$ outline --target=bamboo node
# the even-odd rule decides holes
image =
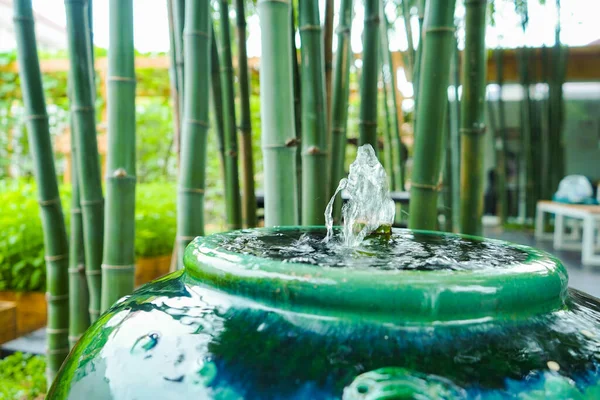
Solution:
[[[85,276],[89,276],[100,275],[101,274],[101,270],[100,269],[92,270],[86,269],[85,274],[87,275]]]
[[[379,15],[375,15],[377,16],[374,16],[367,18],[364,19],[364,23],[372,22],[379,25],[380,21]]]
[[[95,108],[92,106],[73,106],[69,109],[73,112],[88,112],[95,111]]]
[[[287,0],[259,0],[258,3],[270,3],[268,2],[282,3],[288,5],[292,4]]]
[[[426,29],[424,33],[426,34],[429,33],[443,33],[447,32],[454,33],[455,31],[455,27],[451,26],[441,26],[437,27],[433,27]]]
[[[34,23],[34,19],[32,17],[20,16],[15,16],[11,19],[15,22],[29,22]]]
[[[300,32],[305,31],[316,31],[320,32],[322,30],[321,25],[306,25],[299,27],[299,29]]]
[[[411,188],[413,187],[419,189],[434,191],[440,191],[442,187],[442,182],[439,182],[437,185],[423,184],[415,182],[411,182]]]
[[[46,354],[49,355],[55,355],[60,354],[67,353],[70,351],[68,347],[64,348],[56,349],[52,349],[46,348]]]
[[[93,206],[98,204],[102,204],[104,203],[104,199],[102,197],[101,199],[91,200],[82,200],[80,201],[80,205],[85,207],[86,206]]]
[[[238,154],[236,150],[229,150],[227,154],[231,157],[233,158],[238,156]]]
[[[40,119],[48,119],[48,115],[46,114],[34,114],[26,116],[24,118],[25,121]]]
[[[189,236],[179,235],[176,237],[177,241],[183,242],[184,241],[189,241],[193,240],[198,236]]]
[[[113,175],[106,176],[107,181],[108,180],[117,178],[120,179],[125,179],[136,180],[136,176],[132,175],[128,175],[127,171],[123,168],[118,168],[111,174]]]
[[[55,205],[60,203],[60,199],[61,198],[57,197],[56,198],[48,200],[38,200],[39,205],[42,207],[50,206]]]
[[[79,266],[68,268],[68,273],[73,274],[80,274],[80,273],[85,271],[85,265],[81,264],[77,265]]]
[[[102,264],[101,266],[102,270],[118,270],[127,271],[136,269],[134,264],[120,265]]]
[[[332,132],[335,133],[336,133],[340,134],[345,132],[345,129],[341,127],[334,127],[333,129],[332,127]]]
[[[351,30],[350,27],[338,27],[337,29],[336,27],[335,33],[338,34],[348,35],[349,34]]]
[[[73,208],[70,210],[71,214],[81,214],[82,212],[81,208]]]
[[[486,127],[484,124],[480,124],[480,126],[479,127],[465,128],[460,128],[459,132],[462,134],[471,135],[475,135],[475,136],[483,134],[486,132]]]
[[[293,137],[294,138],[287,139],[285,143],[285,146],[288,147],[292,147],[296,146],[300,143],[300,139]]]
[[[45,296],[47,302],[57,302],[61,301],[68,300],[69,296],[68,294],[60,295],[52,295],[51,293],[47,292],[46,291]]]
[[[210,38],[210,34],[209,32],[194,30],[190,30],[188,29],[184,31],[184,36],[197,36],[201,37]]]
[[[54,328],[46,328],[46,333],[49,334],[63,334],[68,333],[68,328],[52,329]]]
[[[108,76],[106,80],[108,81],[106,82],[117,82],[130,83],[135,85],[137,82],[138,81],[134,78],[121,76]]]
[[[322,151],[321,149],[316,146],[311,146],[302,154],[307,155],[323,155],[323,156],[327,155],[327,153]]]
[[[72,342],[76,342],[84,335],[80,334],[78,335],[70,335],[68,336],[68,340]]]
[[[62,260],[67,258],[68,256],[68,254],[62,254],[60,255],[47,255],[44,257],[45,261],[50,262]]]
[[[377,121],[373,121],[359,120],[359,125],[373,126],[377,126]]]
[[[191,119],[188,118],[183,122],[203,126],[208,128],[210,126],[208,122],[199,120]]]
[[[190,193],[203,194],[205,193],[205,189],[201,188],[193,188],[179,187],[178,190],[179,193]]]

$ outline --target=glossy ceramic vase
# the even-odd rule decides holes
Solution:
[[[523,255],[523,259],[500,268],[464,270],[360,268],[326,267],[232,251],[226,244],[244,236],[313,233],[324,235],[324,228],[273,228],[230,232],[196,239],[185,251],[185,269],[152,282],[119,301],[90,328],[69,355],[46,399],[411,399],[446,399],[463,398],[486,399],[600,399],[599,373],[600,345],[600,305],[596,299],[567,287],[567,271],[557,259],[536,249],[500,242],[439,233],[394,230],[419,242],[450,238],[484,246],[480,258],[486,260],[485,245],[492,243]]]

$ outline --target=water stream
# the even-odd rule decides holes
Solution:
[[[342,207],[342,245],[350,247],[356,247],[370,234],[381,226],[391,226],[394,220],[395,212],[395,205],[390,195],[387,175],[382,165],[379,161],[371,145],[367,144],[358,148],[357,156],[354,162],[350,165],[348,177],[341,180],[325,211],[325,218],[327,230],[326,242],[332,239],[334,234],[332,213],[334,202],[338,193],[345,191],[350,199]]]

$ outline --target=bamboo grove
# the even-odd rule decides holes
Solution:
[[[483,145],[486,135],[495,135],[498,202],[497,209],[501,221],[516,215],[507,196],[507,117],[501,94],[496,103],[486,102],[486,60],[485,35],[489,8],[485,0],[466,0],[464,52],[459,53],[455,19],[456,0],[356,0],[326,1],[323,17],[317,1],[261,0],[254,2],[219,0],[168,0],[165,14],[169,24],[171,97],[174,118],[172,142],[178,157],[177,224],[174,253],[179,269],[186,246],[197,236],[205,235],[205,193],[214,189],[206,185],[207,158],[218,157],[223,181],[227,229],[258,226],[255,173],[250,106],[251,83],[247,49],[247,14],[250,7],[258,13],[261,34],[260,89],[261,146],[263,162],[264,226],[324,224],[324,208],[349,163],[346,155],[352,132],[358,144],[371,144],[387,168],[392,189],[399,193],[410,187],[409,221],[397,221],[415,229],[443,229],[481,235],[484,184]],[[82,334],[114,302],[134,289],[136,86],[133,31],[136,21],[132,0],[109,0],[108,96],[108,155],[106,176],[101,178],[96,130],[92,0],[65,0],[69,57],[69,90],[73,179],[69,243],[59,197],[34,30],[31,0],[14,0],[14,17],[26,123],[38,189],[46,245],[48,317],[48,380],[54,376],[68,352]],[[546,103],[539,104],[529,95],[535,69],[529,70],[529,49],[519,49],[519,74],[524,91],[521,138],[525,154],[521,163],[526,179],[526,218],[536,199],[548,198],[564,173],[562,134],[562,84],[565,79],[566,52],[561,45],[558,24],[556,45],[545,53],[552,66],[544,71],[550,94]],[[403,114],[397,81],[398,61],[392,56],[390,38],[396,26],[404,26],[408,45],[403,58],[404,71],[414,88],[412,172],[406,170],[408,151],[401,129],[410,118]],[[363,7],[362,59],[359,66],[350,46],[355,6]],[[359,92],[358,124],[348,126],[352,90]],[[503,50],[493,51],[499,93],[503,87]],[[548,155],[534,160],[526,150],[540,144],[543,135]],[[532,178],[536,169],[547,174],[547,183],[537,188]],[[216,135],[218,154],[207,153],[208,135]],[[352,73],[357,74],[358,89],[352,89]],[[440,226],[440,203],[446,223]],[[230,12],[235,11],[235,26],[231,27]],[[559,167],[549,168],[550,160],[556,160]],[[339,224],[340,206],[333,213]],[[485,128],[486,106],[490,128]]]

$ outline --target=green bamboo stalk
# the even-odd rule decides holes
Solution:
[[[185,73],[184,66],[185,62],[184,57],[184,36],[185,10],[186,7],[185,0],[172,0],[172,4],[174,28],[175,54],[176,64],[177,80],[179,88],[178,92],[179,98],[179,105],[180,109],[184,107],[184,93],[185,87],[184,83]],[[180,132],[183,128],[181,122],[180,124]],[[180,111],[180,117],[183,118],[183,113]],[[181,148],[181,138],[178,140]]]
[[[530,51],[528,47],[523,47],[517,50],[517,57],[520,79],[524,96],[522,101],[521,114],[521,152],[522,158],[521,160],[524,185],[521,197],[521,203],[523,203],[524,217],[526,219],[533,217],[534,206],[533,179],[533,158],[531,153],[532,147],[532,102],[530,94],[530,73],[529,69],[530,55]]]
[[[382,81],[383,85],[382,96],[382,100],[385,124],[383,131],[384,153],[384,166],[387,172],[389,171],[388,177],[389,181],[389,187],[393,190],[397,190],[396,183],[395,169],[396,163],[394,159],[392,140],[392,127],[390,113],[390,108],[388,98],[386,79],[387,71],[383,62],[382,64]],[[382,59],[383,57],[383,48],[380,52]]]
[[[209,127],[209,87],[211,67],[211,42],[212,31],[210,21],[210,0],[200,0],[198,1],[187,1],[185,12],[184,52],[186,63],[184,83],[185,89],[182,129],[182,144],[181,165],[179,177],[177,220],[178,268],[183,268],[182,260],[185,248],[189,242],[197,236],[204,235],[204,205],[207,132]]]
[[[416,133],[416,126],[418,114],[417,106],[419,102],[418,98],[420,89],[420,77],[422,66],[422,55],[425,36],[423,31],[426,0],[417,0],[417,4],[419,28],[419,39],[417,44],[417,48],[415,56],[415,61],[413,71],[413,88],[414,110],[414,130]]]
[[[340,8],[339,23],[336,30],[337,38],[337,51],[335,57],[335,67],[333,73],[331,131],[332,140],[331,151],[331,164],[330,195],[334,192],[344,175],[344,166],[346,143],[348,109],[350,68],[352,61],[352,54],[350,44],[351,25],[353,13],[353,0],[341,0]],[[334,205],[333,215],[335,220],[339,221],[341,214],[341,202],[335,202]]]
[[[92,85],[88,33],[85,24],[85,0],[65,0],[70,68],[70,77],[72,84],[72,93],[71,110],[74,126],[73,134],[75,139],[76,153],[76,160],[79,171],[77,176],[80,190],[82,212],[87,283],[90,296],[89,305],[90,318],[92,322],[96,320],[100,314],[101,292],[101,271],[104,229],[104,203],[102,192],[95,120],[94,95],[94,89]]]
[[[290,39],[291,35],[291,2],[287,0],[258,0],[258,11],[260,19],[261,34],[261,123],[265,187],[265,226],[294,225],[298,224],[298,208],[296,163],[297,139],[295,135],[293,90],[292,83],[292,48]]]
[[[69,270],[69,344],[71,349],[90,325],[90,316],[88,311],[89,303],[89,294],[86,280],[82,214],[80,202],[80,192],[78,180],[78,173],[75,141],[72,133],[71,136],[71,171],[72,193],[70,229]],[[71,133],[74,131],[73,122],[71,117]]]
[[[326,109],[326,148],[331,150],[332,140],[330,127],[331,125],[331,111],[332,89],[333,56],[332,48],[333,30],[334,0],[326,0],[325,9],[323,45],[324,51],[325,77]],[[329,159],[332,155],[328,153],[327,155]]]
[[[555,30],[555,43],[551,51],[550,75],[549,90],[549,118],[548,125],[550,130],[549,134],[551,147],[550,154],[552,164],[551,185],[551,191],[556,191],[560,181],[565,175],[565,161],[564,138],[562,133],[564,122],[564,114],[563,93],[562,86],[565,81],[566,71],[566,63],[568,55],[568,48],[562,46],[560,38],[561,29],[560,18],[561,11],[560,0],[556,0],[557,12],[557,22]]]
[[[325,76],[323,54],[323,41],[317,2],[300,2],[299,13],[299,28],[302,42],[301,53],[301,74],[304,80],[301,87],[302,113],[302,225],[324,225],[324,211],[328,201],[327,192],[327,179],[323,179],[327,168],[327,152],[325,82]]]
[[[460,132],[462,137],[461,162],[461,221],[460,228],[463,233],[475,235],[482,235],[482,221],[484,201],[484,154],[486,71],[485,33],[487,4],[486,0],[470,0],[465,3],[466,12],[465,23],[465,49],[463,55],[462,78],[461,124]]]
[[[238,51],[240,98],[241,107],[240,110],[240,124],[239,128],[241,143],[241,149],[243,185],[243,214],[246,227],[255,227],[257,224],[253,153],[252,148],[252,136],[250,102],[250,92],[248,72],[248,62],[246,46],[246,23],[244,5],[244,0],[236,0],[237,33],[238,37]]]
[[[379,2],[382,0],[364,0],[364,21],[363,44],[363,52],[360,93],[361,99],[360,105],[359,140],[359,145],[371,144],[376,153],[378,149],[377,140],[377,98],[378,86],[377,88],[380,38],[379,29],[380,20],[379,11]]]
[[[506,122],[505,105],[503,99],[504,69],[503,54],[503,50],[499,48],[495,50],[496,67],[498,90],[498,131],[496,137],[496,164],[497,188],[498,204],[497,211],[501,224],[504,224],[509,214],[507,188],[506,182],[507,178],[507,170],[506,143],[507,133]]]
[[[118,299],[131,293],[134,287],[135,255],[135,187],[136,183],[135,156],[135,82],[133,18],[133,0],[109,0],[109,23],[110,27],[108,61],[108,96],[107,100],[108,114],[108,154],[107,159],[105,232],[102,271],[102,311],[106,311]]]
[[[415,51],[414,47],[412,29],[410,20],[411,18],[410,9],[410,5],[408,0],[402,0],[402,11],[406,34],[407,38],[408,48],[408,62],[407,71],[409,79],[412,79],[415,65]]]
[[[15,31],[20,81],[25,109],[28,138],[33,164],[34,175],[37,183],[42,225],[44,237],[47,283],[48,320],[47,325],[47,382],[51,382],[69,351],[68,334],[69,323],[68,280],[68,244],[66,230],[56,176],[42,81],[38,56],[31,0],[15,0],[13,4]]]
[[[292,61],[293,81],[294,111],[295,135],[298,144],[301,143],[301,138],[302,132],[301,93],[300,70],[298,60],[298,51],[296,47],[296,26],[293,0],[290,0],[291,10],[291,35]],[[298,198],[302,199],[302,165],[301,146],[298,145],[296,151],[296,166],[297,188],[297,194]],[[302,210],[302,202],[298,200],[298,219],[301,220]]]
[[[212,102],[214,113],[215,128],[217,140],[217,144],[221,169],[221,175],[223,179],[224,188],[227,186],[225,153],[224,124],[222,90],[220,76],[221,73],[220,60],[216,38],[214,31],[214,25],[211,25],[212,32],[211,43],[211,84]]]
[[[457,182],[453,180],[453,145],[452,141],[453,137],[452,126],[452,111],[450,102],[448,100],[447,105],[446,128],[444,161],[443,180],[443,211],[445,218],[444,231],[450,232],[454,232],[455,228],[454,221],[454,209],[458,206],[453,201],[454,186],[457,186]]]
[[[414,157],[411,191],[411,205],[409,219],[409,227],[415,229],[425,229],[434,230],[437,226],[437,205],[439,182],[441,172],[444,128],[446,122],[445,115],[447,107],[447,90],[449,81],[451,57],[453,49],[454,27],[453,19],[455,6],[455,0],[428,0],[426,23],[424,27],[422,69],[421,73],[422,83],[418,99],[417,116],[419,122],[416,126]]]
[[[389,82],[390,91],[392,102],[393,112],[391,112],[391,117],[394,129],[391,138],[393,149],[396,153],[393,164],[394,174],[394,190],[404,190],[404,164],[405,160],[402,159],[402,147],[400,131],[401,122],[398,117],[397,87],[394,66],[388,41],[389,23],[384,12],[383,2],[380,2],[380,14],[381,22],[380,26],[381,32],[381,43],[383,54],[383,62],[387,64],[389,72],[386,75]]]
[[[461,156],[460,151],[461,146],[460,129],[460,107],[459,98],[460,70],[460,60],[457,39],[455,35],[452,44],[453,49],[452,54],[451,73],[450,77],[454,95],[454,101],[450,102],[449,107],[450,116],[449,120],[450,126],[450,138],[449,136],[451,151],[451,169],[452,193],[451,197],[452,211],[452,225],[453,231],[457,231],[460,221],[460,160]]]
[[[220,7],[219,11],[220,19],[220,54],[222,58],[221,71],[221,81],[223,102],[224,120],[224,125],[225,163],[226,183],[225,189],[226,211],[226,217],[228,229],[238,229],[242,228],[242,214],[238,167],[238,151],[236,125],[235,104],[235,95],[233,79],[233,66],[231,48],[229,13],[229,0],[219,0]]]
[[[181,116],[181,107],[179,94],[180,90],[180,84],[178,79],[177,62],[176,34],[175,30],[174,11],[174,0],[167,0],[167,5],[169,29],[170,45],[169,53],[170,61],[169,71],[170,79],[171,98],[173,105],[173,138],[172,140],[175,150],[176,155],[180,153],[180,144],[181,130],[180,126]],[[165,169],[167,165],[167,162],[165,162]]]

